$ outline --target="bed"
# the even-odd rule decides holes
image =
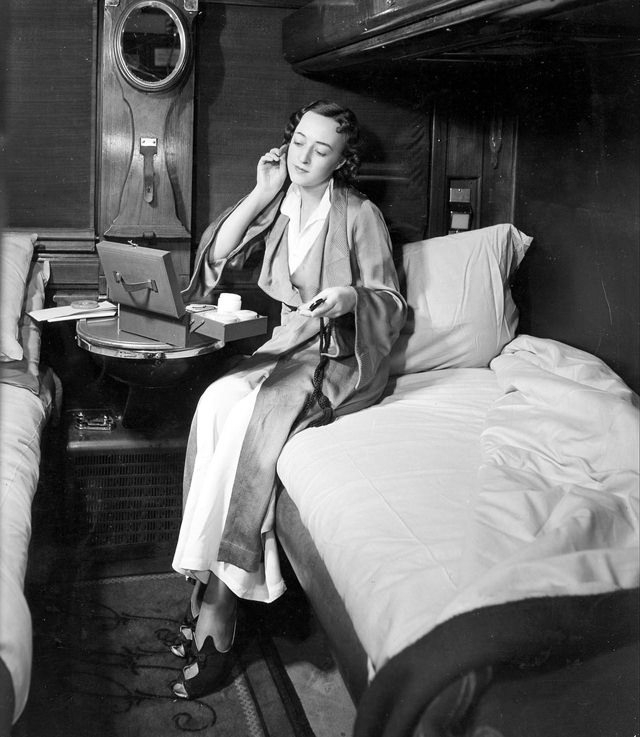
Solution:
[[[11,724],[18,719],[26,704],[31,676],[32,638],[31,616],[23,591],[26,572],[31,531],[31,503],[39,481],[40,443],[43,429],[58,403],[59,382],[51,370],[43,370],[40,365],[40,327],[25,313],[44,306],[45,289],[49,275],[49,264],[45,261],[32,261],[36,235],[3,232],[0,252],[0,306],[1,328],[0,359],[0,444],[1,452],[0,533],[0,704],[0,734],[9,734]]]
[[[391,358],[392,377],[380,403],[325,427],[305,430],[290,438],[277,468],[283,487],[276,509],[279,540],[326,633],[358,709],[355,737],[404,737],[424,735],[514,736],[630,735],[638,732],[638,492],[639,416],[637,395],[599,358],[561,342],[517,333],[518,316],[509,285],[532,240],[509,223],[407,245],[397,261],[410,317]]]

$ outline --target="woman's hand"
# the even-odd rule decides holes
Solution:
[[[352,287],[330,287],[321,291],[309,302],[302,305],[298,308],[298,312],[303,315],[308,317],[325,318],[336,318],[355,310],[356,302],[356,290]]]
[[[261,157],[258,163],[257,168],[256,189],[271,200],[281,189],[285,181],[287,174],[287,166],[286,159],[287,145],[284,145],[279,148],[273,148]]]
[[[277,148],[273,148],[261,157],[257,166],[257,182],[254,188],[235,208],[224,221],[218,231],[213,250],[209,258],[211,262],[228,257],[241,242],[249,225],[260,212],[271,202],[281,189],[287,176],[286,153],[287,145]]]

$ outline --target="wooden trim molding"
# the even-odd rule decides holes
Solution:
[[[67,252],[95,253],[96,236],[93,229],[34,228],[17,228],[11,227],[10,231],[30,234],[35,232],[37,236],[34,252],[36,257],[47,255],[54,253]]]
[[[236,5],[255,6],[273,8],[299,9],[306,4],[309,0],[199,0],[200,4],[205,6],[209,4]]]
[[[11,228],[14,232],[37,233],[37,239],[34,250],[34,259],[45,259],[50,263],[51,275],[47,288],[47,303],[62,304],[82,297],[97,296],[99,289],[99,260],[97,255],[95,233],[93,229],[30,228]]]

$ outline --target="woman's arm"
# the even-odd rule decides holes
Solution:
[[[210,256],[213,261],[227,258],[240,243],[249,225],[275,197],[283,186],[287,174],[286,163],[286,145],[279,148],[274,148],[261,157],[257,166],[256,186],[249,194],[231,213],[220,226],[214,247]]]

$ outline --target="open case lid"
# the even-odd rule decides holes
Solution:
[[[126,244],[102,241],[97,244],[98,253],[107,282],[109,299],[124,306],[177,318],[182,317],[185,313],[185,308],[171,256],[169,251]]]

